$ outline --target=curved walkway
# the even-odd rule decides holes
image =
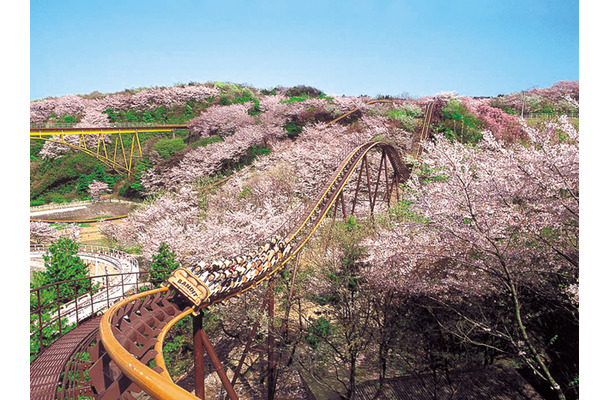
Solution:
[[[67,324],[77,323],[79,325],[60,337],[49,347],[44,350],[30,365],[30,399],[53,399],[57,398],[62,373],[70,359],[75,355],[75,351],[83,341],[98,331],[101,316],[91,316],[109,307],[124,297],[126,293],[137,289],[139,265],[135,257],[117,250],[97,246],[81,245],[78,254],[80,258],[93,262],[99,267],[103,268],[107,275],[100,275],[92,278],[100,284],[99,290],[92,296],[88,293],[81,296],[74,301],[64,304],[51,318],[59,318],[67,320]],[[41,257],[48,247],[33,244],[30,248],[30,256],[34,258]],[[118,272],[110,273],[110,269]]]

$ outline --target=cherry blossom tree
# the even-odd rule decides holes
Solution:
[[[30,221],[30,239],[35,241],[38,244],[46,242],[54,241],[61,237],[66,237],[76,242],[80,237],[80,232],[81,228],[76,224],[70,223],[71,224],[64,223],[60,223],[56,228],[48,223],[40,221]]]
[[[490,106],[487,101],[462,96],[461,100],[468,111],[475,115],[475,117],[483,123],[485,129],[489,130],[497,139],[510,142],[521,140],[527,138],[522,128],[517,117],[509,114],[498,108]]]
[[[247,113],[253,103],[248,102],[241,104],[234,104],[227,106],[218,105],[212,106],[205,110],[200,116],[195,118],[189,122],[189,130],[196,136],[201,136],[205,137],[214,135],[227,136],[234,133],[239,128],[249,125],[253,125],[255,122],[255,118]]]
[[[216,96],[220,92],[217,88],[206,85],[191,85],[183,87],[177,86],[169,88],[156,88],[146,89],[129,94],[125,93],[120,93],[105,95],[101,97],[88,98],[78,95],[69,95],[58,98],[52,98],[30,102],[30,122],[35,123],[47,122],[51,116],[62,117],[69,115],[76,117],[77,121],[74,127],[104,127],[110,124],[108,115],[103,112],[109,108],[115,111],[123,111],[131,109],[148,110],[163,106],[167,107],[189,101],[202,101]],[[41,158],[55,159],[70,151],[69,147],[54,142],[46,141],[40,153]],[[96,147],[98,137],[90,134],[86,139],[88,147]],[[75,135],[65,137],[66,142],[78,145],[79,137]],[[106,136],[105,140],[110,144],[110,138]]]
[[[111,108],[116,111],[122,111],[130,109],[148,110],[164,106],[169,107],[175,104],[180,104],[189,101],[203,101],[215,97],[220,93],[219,89],[211,85],[204,84],[200,85],[175,86],[167,88],[152,88],[93,97],[89,97],[78,95],[69,95],[58,98],[50,98],[30,102],[30,122],[36,123],[45,122],[53,113],[58,117],[70,115],[79,117],[81,122],[98,124],[107,122],[107,115],[101,114],[104,110]]]
[[[80,227],[75,223],[59,223],[58,228],[60,237],[66,237],[75,242],[78,242],[80,238],[81,227]]]
[[[30,239],[35,241],[35,243],[39,244],[50,241],[56,240],[59,236],[59,232],[53,227],[49,223],[38,221],[30,221]]]
[[[34,101],[30,102],[30,123],[41,123],[46,121],[53,112],[55,107],[55,99],[49,98],[47,99]]]
[[[192,189],[185,187],[175,193],[167,193],[159,196],[150,205],[141,207],[131,214],[122,225],[111,221],[100,223],[100,231],[116,241],[124,248],[134,248],[139,247],[144,258],[150,261],[162,242],[166,242],[170,249],[175,251],[180,261],[186,261],[193,251],[201,245],[200,235],[202,226],[200,222],[197,195]]]
[[[110,192],[109,186],[107,183],[103,182],[93,181],[88,186],[89,193],[93,202],[99,202],[101,194],[108,193]]]
[[[440,138],[429,144],[427,153],[422,160],[426,168],[423,173],[409,184],[407,218],[381,231],[377,238],[368,240],[369,260],[373,266],[369,272],[370,280],[378,285],[391,286],[409,294],[426,294],[447,305],[470,296],[502,295],[512,311],[510,328],[506,325],[496,328],[497,322],[475,318],[463,311],[463,321],[471,332],[485,332],[506,343],[556,392],[559,398],[565,398],[562,390],[552,375],[540,350],[545,344],[532,335],[528,325],[532,323],[523,300],[525,293],[551,297],[566,307],[573,306],[574,296],[556,288],[567,286],[574,293],[578,271],[579,197],[578,184],[578,133],[564,117],[557,123],[550,123],[543,131],[522,125],[529,139],[529,145],[504,146],[487,131],[478,148],[469,147]],[[467,341],[473,337],[465,330],[453,332]]]
[[[254,246],[271,237],[279,228],[285,224],[296,201],[293,186],[294,181],[289,166],[277,167],[263,175],[254,173],[244,177],[238,176],[226,183],[214,194],[202,199],[192,187],[185,185],[172,192],[161,193],[148,205],[144,206],[133,213],[122,223],[106,222],[101,224],[100,230],[126,248],[139,248],[145,259],[150,260],[162,242],[166,242],[170,249],[175,252],[178,262],[188,264],[220,257],[236,256],[247,250],[246,246]],[[205,203],[205,219],[200,205]]]

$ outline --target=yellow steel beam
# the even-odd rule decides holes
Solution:
[[[197,397],[173,383],[166,375],[162,375],[155,372],[146,365],[138,360],[124,348],[121,344],[115,337],[112,331],[113,324],[112,319],[119,309],[140,298],[162,292],[167,291],[167,287],[157,289],[136,294],[116,303],[107,312],[103,314],[99,330],[101,340],[105,349],[110,357],[121,370],[132,382],[136,382],[138,386],[155,399],[198,399]]]
[[[177,125],[175,126],[140,127],[107,127],[97,128],[93,127],[87,128],[65,128],[61,129],[57,128],[42,128],[38,129],[34,128],[30,128],[30,137],[39,137],[45,135],[59,135],[63,133],[65,135],[99,134],[103,132],[105,134],[131,133],[169,132],[176,129],[187,129],[187,125]]]
[[[157,342],[153,348],[158,352],[154,359],[157,366],[161,367],[163,370],[160,374],[167,379],[172,380],[167,370],[166,364],[164,359],[163,348],[165,337],[171,328],[178,322],[193,312],[193,308],[189,308],[176,316],[165,325],[157,337]]]

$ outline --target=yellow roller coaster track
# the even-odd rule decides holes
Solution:
[[[139,134],[155,132],[171,132],[177,129],[186,129],[187,125],[156,125],[151,126],[105,127],[85,127],[81,128],[69,127],[58,127],[30,128],[30,139],[49,141],[67,146],[90,155],[96,158],[106,165],[114,169],[117,173],[130,175],[132,171],[133,159],[142,156]],[[87,144],[87,138],[95,138],[95,145]],[[67,138],[78,137],[78,142]],[[110,139],[110,143],[106,144],[106,139]]]
[[[340,207],[343,212],[343,217],[347,217],[349,204],[344,197],[353,195],[351,214],[355,210],[361,183],[365,186],[372,215],[378,195],[378,189],[385,190],[384,199],[389,206],[393,196],[399,197],[399,183],[406,181],[412,173],[413,165],[405,166],[396,148],[384,142],[372,141],[358,146],[347,155],[330,180],[305,210],[297,211],[290,225],[277,232],[289,246],[277,264],[250,280],[244,280],[228,291],[206,292],[213,293],[197,306],[188,302],[173,285],[136,294],[116,303],[102,316],[97,343],[89,353],[92,357],[90,371],[92,391],[102,398],[133,398],[130,393],[143,390],[154,399],[200,399],[174,383],[168,374],[163,355],[163,341],[170,328],[179,321],[192,314],[197,316],[200,311],[239,296],[263,282],[271,280],[274,274],[282,269],[295,258],[318,229],[334,206],[334,217]],[[433,103],[426,106],[422,131],[415,157],[420,155],[422,141],[427,138]],[[216,358],[215,368],[230,398],[237,398],[222,368]],[[381,152],[377,174],[370,174],[370,157],[376,157],[377,152]],[[205,347],[214,364],[215,352]],[[207,336],[204,331],[202,341],[206,347]],[[355,189],[351,178],[358,176]],[[357,110],[355,109],[331,122],[336,121]],[[393,168],[394,175],[390,179],[389,166]],[[391,102],[378,100],[373,102]],[[359,166],[359,173],[355,173]],[[385,188],[383,183],[385,174]]]
[[[170,290],[171,289],[167,287],[134,295],[116,304],[103,315],[100,325],[100,338],[107,353],[120,370],[135,384],[155,399],[197,399],[197,397],[172,382],[165,369],[160,373],[154,371],[148,366],[140,361],[124,347],[116,336],[113,328],[116,329],[116,317],[120,311],[125,309],[140,299]],[[374,148],[383,144],[374,142],[364,144],[356,148],[343,163],[324,190],[320,194],[314,206],[291,236],[291,240],[300,234],[305,236],[296,246],[289,256],[276,268],[242,289],[229,294],[211,299],[196,310],[197,311],[238,296],[262,282],[269,279],[273,274],[286,265],[300,251],[320,225],[333,204],[337,201],[348,177],[352,175],[356,167],[366,154]],[[188,308],[173,319],[169,326],[192,313],[194,309]],[[160,350],[155,358],[157,366],[162,368],[165,364]],[[155,347],[161,350],[164,333],[157,337],[158,343]],[[323,209],[319,215],[314,220],[313,217],[319,209]],[[334,192],[331,197],[327,199],[327,193]],[[309,227],[310,223],[314,225]]]
[[[198,307],[186,307],[166,324],[157,335],[155,362],[155,370],[141,361],[127,349],[134,344],[125,345],[128,341],[123,333],[119,332],[122,318],[126,317],[126,310],[137,308],[136,303],[172,290],[172,286],[134,295],[114,305],[102,318],[100,325],[100,338],[104,348],[114,363],[128,379],[155,399],[195,399],[199,398],[173,383],[166,370],[162,352],[163,340],[170,327],[178,321],[193,313],[197,314],[201,310],[240,295],[264,281],[281,269],[299,253],[321,224],[333,205],[337,206],[341,201],[345,210],[343,196],[344,190],[349,178],[353,176],[357,166],[362,165],[361,172],[366,165],[368,178],[368,163],[367,156],[374,150],[382,150],[382,154],[376,188],[379,184],[383,170],[383,164],[386,154],[394,169],[394,178],[392,182],[394,189],[398,189],[398,182],[403,182],[410,176],[411,170],[401,162],[397,152],[392,146],[381,142],[369,142],[359,146],[346,157],[329,182],[297,223],[292,231],[285,236],[286,243],[294,244],[288,255],[275,268],[260,275],[250,283],[225,293],[211,297]],[[425,114],[428,122],[432,107],[428,107]],[[387,197],[392,195],[392,188],[386,192]],[[372,187],[369,181],[369,199]],[[386,184],[390,185],[387,177]],[[427,133],[425,125],[423,130]]]

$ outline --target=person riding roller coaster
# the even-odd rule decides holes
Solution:
[[[212,296],[238,289],[257,278],[262,276],[274,270],[290,253],[291,247],[286,241],[276,236],[256,250],[244,256],[218,260],[208,263],[202,261],[188,268],[178,268],[168,279],[168,283],[190,301],[195,308],[199,306]]]

